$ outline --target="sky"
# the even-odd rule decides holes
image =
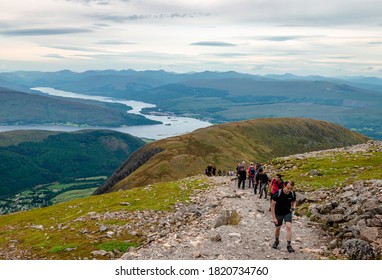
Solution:
[[[298,75],[347,76],[367,76],[382,77],[382,1],[358,0],[205,0],[17,0],[0,0],[0,72],[23,70],[50,71],[68,70],[77,71],[113,69],[156,70],[160,69],[180,73],[206,71],[234,71],[259,75],[292,73]]]

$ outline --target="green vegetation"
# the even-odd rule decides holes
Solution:
[[[157,124],[158,122],[147,119],[141,115],[129,114],[125,112],[130,108],[120,104],[106,103],[90,101],[67,99],[50,97],[34,94],[19,92],[7,89],[0,88],[0,124],[13,125],[45,124],[50,125],[96,126],[106,126],[137,125]]]
[[[52,135],[47,135],[44,131],[41,137],[34,131],[27,142],[21,142],[16,145],[0,147],[0,191],[2,198],[4,198],[34,187],[34,186],[59,181],[65,183],[73,182],[77,178],[83,178],[97,176],[110,176],[117,167],[133,152],[146,143],[136,137],[126,134],[113,131],[99,130],[88,130],[69,133],[60,133]],[[76,182],[77,187],[80,182]]]
[[[382,152],[359,153],[336,153],[326,153],[325,156],[315,157],[311,157],[303,159],[294,158],[284,159],[275,159],[270,162],[274,167],[279,168],[286,166],[290,168],[283,172],[284,177],[296,181],[298,190],[304,190],[329,189],[344,186],[352,183],[357,180],[367,180],[371,178],[382,178]],[[310,174],[311,170],[316,170],[320,172],[320,176]]]
[[[5,199],[0,200],[0,214],[6,214],[19,211],[23,211],[35,208],[39,208],[62,202],[68,201],[79,198],[90,196],[98,186],[105,182],[106,178],[105,175],[100,177],[80,178],[73,181],[74,182],[61,183],[57,182],[48,184],[40,185],[12,196],[9,196]]]
[[[168,181],[203,173],[209,163],[215,164],[218,170],[234,170],[238,162],[245,161],[264,162],[276,157],[355,144],[366,142],[368,138],[350,131],[342,127],[330,123],[306,119],[260,119],[217,125],[197,130],[192,133],[160,140],[146,145],[135,154],[135,158],[124,163],[123,168],[116,173],[102,186],[95,193],[103,193],[107,191],[138,187],[155,182]],[[139,157],[145,158],[148,153],[155,148],[159,148],[163,151],[158,153],[143,164],[136,170],[131,170],[131,164]]]
[[[98,245],[97,249],[108,251],[112,251],[117,250],[121,252],[126,252],[128,248],[133,247],[137,247],[141,244],[134,242],[127,242],[113,241],[109,241]]]
[[[126,251],[128,247],[136,247],[143,243],[140,235],[131,235],[125,230],[110,238],[105,238],[105,233],[100,230],[100,224],[111,226],[130,224],[138,232],[147,232],[151,224],[137,226],[133,220],[119,219],[117,214],[113,218],[91,219],[92,215],[101,215],[105,213],[120,213],[140,211],[154,211],[159,214],[165,211],[171,211],[178,202],[188,203],[190,196],[196,192],[205,190],[208,186],[207,182],[201,178],[195,177],[174,182],[162,183],[135,189],[79,199],[54,205],[49,207],[0,216],[0,252],[8,251],[10,245],[17,247],[17,254],[23,258],[36,259],[74,259],[93,258],[92,252],[100,249],[110,251],[116,249],[121,252]]]

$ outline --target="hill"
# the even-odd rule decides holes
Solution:
[[[36,185],[65,180],[73,180],[77,178],[83,178],[97,176],[108,176],[133,152],[145,144],[142,140],[127,134],[112,131],[102,130],[89,130],[70,133],[56,133],[32,131],[14,132],[0,133],[0,139],[6,139],[7,144],[10,136],[15,136],[19,139],[13,141],[13,145],[0,144],[0,193],[3,198],[16,193],[35,187]]]
[[[7,125],[46,124],[66,124],[88,126],[110,126],[155,124],[159,122],[150,120],[138,115],[125,113],[129,108],[123,105],[98,102],[94,101],[90,102],[82,100],[71,100],[60,98],[50,97],[27,93],[12,90],[4,88],[0,88],[0,124]]]
[[[157,182],[164,182],[187,177],[202,173],[208,164],[213,163],[219,170],[234,170],[238,162],[245,161],[264,162],[275,157],[304,152],[346,146],[366,142],[368,138],[337,125],[321,121],[305,119],[282,118],[284,119],[260,119],[223,124],[201,129],[188,134],[165,139],[148,144],[137,151],[109,178],[105,184],[97,189],[95,194],[99,194],[118,190],[138,187]]]

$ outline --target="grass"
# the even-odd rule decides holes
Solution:
[[[336,153],[328,154],[324,157],[314,157],[303,159],[290,158],[286,160],[281,159],[277,159],[271,162],[277,167],[288,166],[296,166],[283,172],[284,178],[294,180],[297,185],[298,189],[303,190],[330,189],[336,187],[344,186],[352,183],[357,180],[367,180],[373,178],[377,179],[382,177],[382,152],[364,153],[359,152],[354,154]],[[308,173],[314,169],[315,169],[322,173],[322,176],[312,176]]]
[[[28,251],[31,255],[26,258],[39,259],[76,259],[93,258],[92,252],[102,249],[107,251],[116,249],[123,253],[129,247],[136,247],[144,241],[141,236],[131,235],[125,229],[111,239],[105,237],[105,233],[100,231],[100,223],[111,226],[123,226],[127,224],[135,226],[133,221],[112,218],[101,221],[90,219],[88,213],[93,212],[98,214],[128,211],[132,213],[143,210],[156,211],[171,211],[178,202],[187,203],[194,192],[206,189],[208,185],[204,178],[194,177],[172,182],[154,184],[143,188],[139,188],[102,195],[78,199],[44,208],[0,216],[0,252],[6,251],[12,241],[17,240],[16,244],[18,252]],[[136,231],[146,231],[146,229],[138,226]],[[83,233],[86,229],[87,234]]]
[[[97,189],[97,187],[93,187],[95,188],[92,188],[76,190],[67,191],[54,197],[52,200],[52,203],[55,204],[64,202],[80,198],[91,196],[96,189]]]
[[[137,247],[141,244],[134,242],[129,242],[113,241],[109,241],[98,245],[97,248],[101,250],[110,251],[118,250],[118,251],[122,252],[126,252],[128,248],[133,247]]]

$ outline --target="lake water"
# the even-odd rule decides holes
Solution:
[[[165,116],[146,115],[139,112],[144,108],[152,108],[157,106],[156,105],[137,101],[115,99],[102,96],[93,96],[59,90],[47,87],[38,87],[32,89],[54,96],[59,96],[69,98],[75,98],[123,104],[133,107],[127,112],[130,113],[142,115],[149,119],[162,122],[162,124],[153,125],[133,126],[111,127],[85,127],[63,126],[36,125],[16,126],[0,126],[0,132],[4,131],[37,129],[39,130],[62,131],[68,132],[86,129],[109,129],[133,135],[142,138],[161,139],[194,131],[194,130],[212,125],[211,123],[192,118],[185,117]]]

